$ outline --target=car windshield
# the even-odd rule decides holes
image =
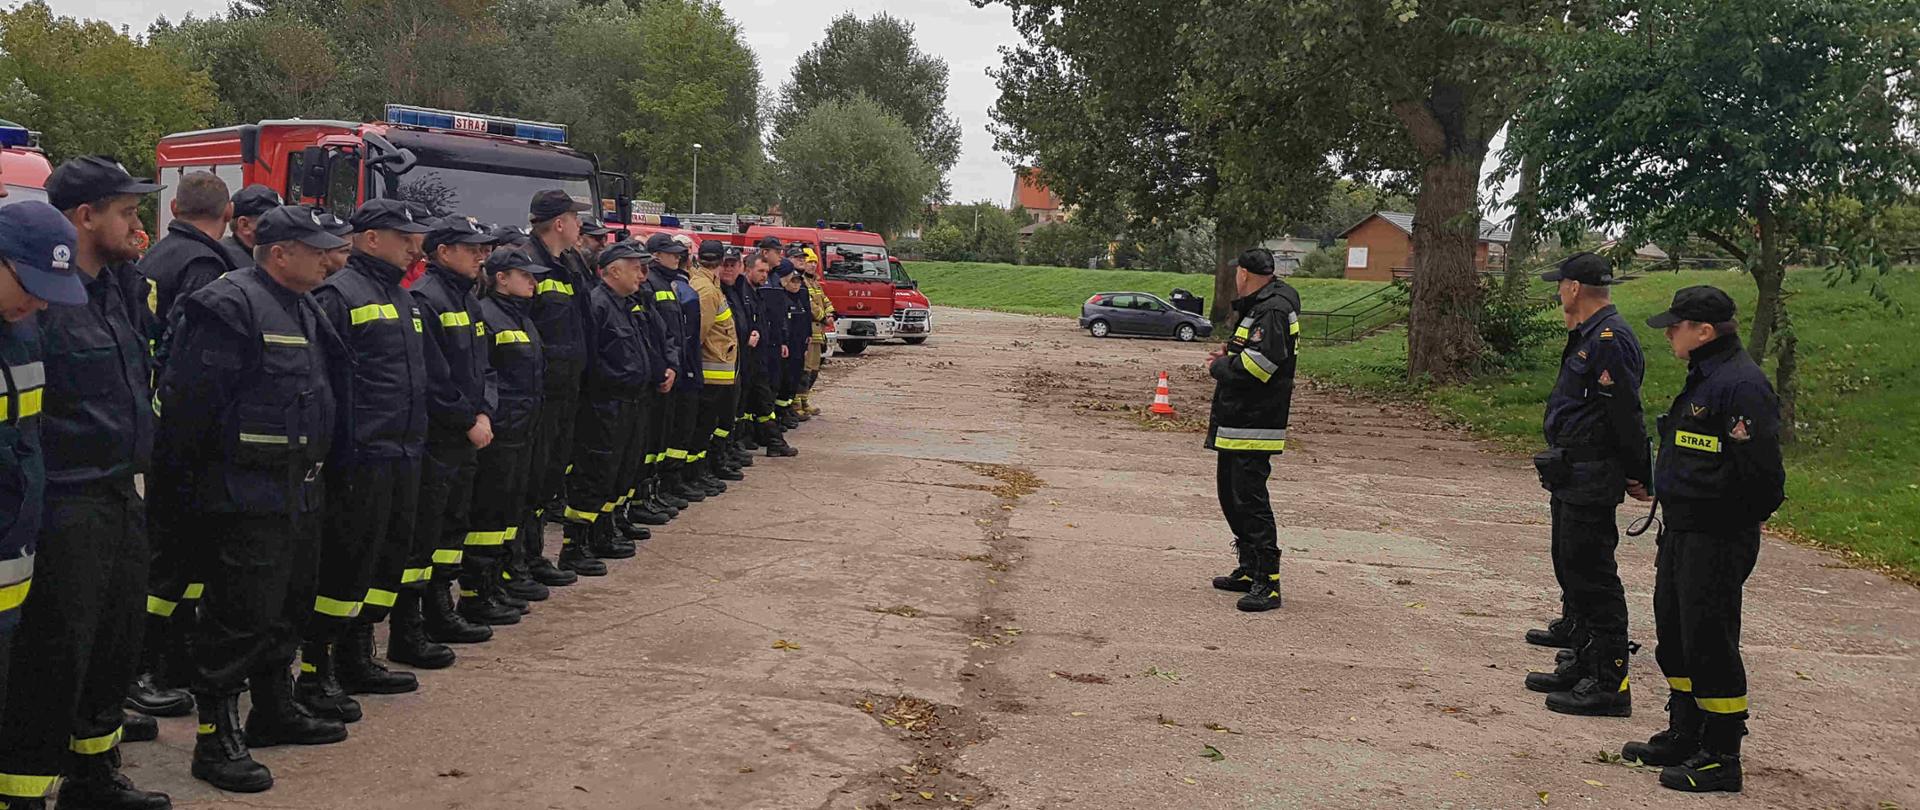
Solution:
[[[890,262],[890,274],[893,281],[897,284],[902,284],[911,283],[912,279],[907,274],[901,264]]]
[[[455,214],[473,217],[483,222],[518,226],[526,222],[528,205],[535,192],[560,187],[576,200],[591,204],[594,194],[588,177],[557,179],[553,178],[418,165],[402,176],[394,197],[424,205],[437,217]]]
[[[824,275],[842,278],[870,278],[882,280],[891,280],[887,249],[883,246],[828,242],[823,245],[825,262]]]

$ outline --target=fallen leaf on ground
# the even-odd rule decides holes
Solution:
[[[1406,603],[1406,607],[1414,609],[1425,609],[1427,606],[1425,602],[1419,601],[1415,601]]]
[[[1190,777],[1182,777],[1182,781],[1186,784],[1191,785],[1197,784],[1197,781]]]
[[[1539,803],[1543,806],[1549,805],[1549,792],[1541,791],[1537,793]]]
[[[755,769],[749,766],[743,766],[738,768],[738,772],[742,774],[746,774],[753,773]]]
[[[1200,756],[1209,760],[1218,762],[1225,759],[1225,755],[1214,746],[1210,745],[1204,745]]]
[[[1606,787],[1606,784],[1600,781],[1591,779],[1584,779],[1584,783],[1593,787]]]
[[[1070,716],[1075,717],[1083,717],[1087,715],[1087,713],[1083,711],[1073,711],[1075,712],[1070,712]]]
[[[1221,724],[1212,722],[1207,722],[1203,727],[1209,730],[1222,733],[1239,734],[1241,733]]]
[[[467,776],[467,772],[458,768],[454,768],[443,772],[438,773],[437,776],[444,777],[459,778]]]
[[[1457,770],[1452,773],[1455,777],[1463,779],[1470,779],[1471,775],[1464,771]]]
[[[924,800],[933,800],[935,797],[935,793],[928,791],[921,791],[917,794]]]
[[[1107,684],[1111,682],[1106,676],[1092,673],[1070,673],[1062,671],[1054,671],[1049,673],[1050,677],[1066,679],[1072,682],[1086,684]]]
[[[798,650],[802,648],[796,643],[783,639],[777,639],[771,646],[772,649],[781,650]]]
[[[1797,679],[1808,681],[1814,680],[1802,671],[1795,670],[1794,674]]]

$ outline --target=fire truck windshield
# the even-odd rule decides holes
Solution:
[[[826,263],[823,274],[835,277],[890,280],[891,276],[886,248],[882,246],[839,243],[828,242],[823,245]]]
[[[395,197],[424,205],[437,216],[456,214],[473,217],[484,222],[518,227],[526,225],[529,203],[535,192],[559,187],[575,198],[584,201],[593,200],[593,191],[588,177],[560,179],[418,165],[401,177]]]

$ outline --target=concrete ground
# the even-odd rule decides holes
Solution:
[[[1063,320],[942,310],[939,336],[923,347],[885,346],[834,363],[817,401],[827,412],[794,435],[800,458],[759,461],[728,496],[695,507],[603,578],[564,590],[487,645],[463,647],[455,669],[424,674],[417,694],[362,698],[368,716],[342,745],[258,752],[280,781],[264,795],[222,795],[187,776],[192,721],[163,720],[161,741],[127,746],[128,773],[144,786],[171,791],[179,808],[1121,808],[1920,807],[1920,592],[1817,552],[1769,540],[1747,590],[1745,645],[1754,709],[1742,797],[1689,797],[1658,789],[1654,774],[1599,757],[1664,725],[1664,689],[1649,648],[1633,660],[1638,713],[1631,719],[1570,718],[1549,713],[1520,680],[1553,656],[1519,637],[1557,609],[1546,552],[1546,503],[1526,459],[1494,453],[1414,411],[1309,389],[1296,398],[1292,449],[1277,462],[1272,485],[1285,551],[1286,609],[1247,616],[1206,582],[1233,564],[1196,423],[1205,424],[1204,347],[1160,341],[1092,340]],[[1621,543],[1635,637],[1651,647],[1652,536]],[[1181,421],[1154,424],[1137,415],[1159,370],[1171,370]]]

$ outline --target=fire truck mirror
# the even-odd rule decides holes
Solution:
[[[320,200],[326,198],[329,182],[329,169],[326,150],[318,146],[310,146],[302,149],[302,175],[300,185],[300,195],[302,199]]]

